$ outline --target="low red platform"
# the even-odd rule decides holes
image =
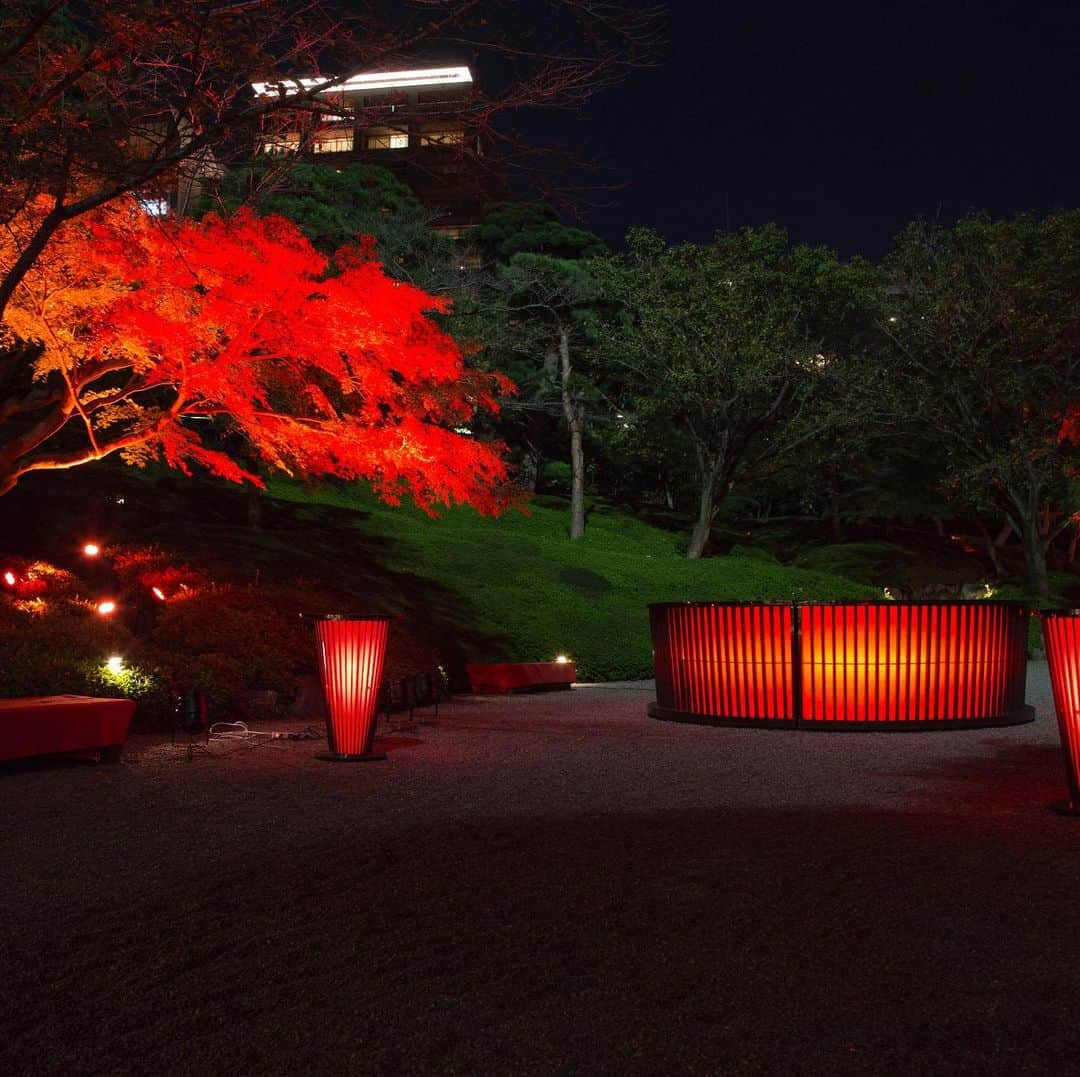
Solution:
[[[576,679],[575,663],[535,662],[522,663],[467,664],[466,669],[473,692],[481,694],[505,694],[517,691],[535,691],[568,689]]]
[[[0,699],[0,761],[46,754],[89,751],[100,751],[104,760],[118,760],[135,708],[135,701],[67,695]]]

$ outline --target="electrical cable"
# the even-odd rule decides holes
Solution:
[[[209,736],[217,740],[231,740],[254,741],[260,738],[268,740],[311,740],[322,739],[322,735],[310,725],[305,730],[291,732],[256,730],[250,729],[245,722],[240,721],[234,722],[217,722],[210,725]]]

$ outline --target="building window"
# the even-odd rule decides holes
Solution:
[[[169,216],[171,208],[168,199],[163,197],[138,197],[137,202],[144,212],[153,217],[160,217]]]
[[[459,240],[465,236],[472,226],[468,225],[433,225],[430,230],[455,240]]]
[[[379,150],[408,148],[409,140],[407,131],[384,127],[370,127],[365,134],[365,148],[369,150]]]
[[[448,146],[463,145],[465,140],[464,130],[461,126],[447,125],[432,126],[422,127],[420,141],[421,146]]]
[[[332,128],[315,132],[311,150],[315,153],[328,153],[353,151],[354,145],[354,131],[350,128]]]
[[[267,136],[262,139],[260,151],[265,154],[273,156],[280,156],[298,153],[300,143],[300,132],[285,132],[279,134]]]

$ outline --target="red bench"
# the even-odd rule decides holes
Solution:
[[[113,762],[119,759],[135,707],[133,700],[86,697],[73,695],[0,699],[0,761],[46,754],[91,751],[99,751],[103,761]]]
[[[575,664],[571,662],[534,662],[530,663],[507,663],[467,664],[466,670],[473,692],[481,694],[505,694],[517,691],[533,691],[569,689],[576,678]]]

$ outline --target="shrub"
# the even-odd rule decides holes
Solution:
[[[761,547],[741,544],[735,544],[729,552],[729,556],[747,558],[775,563],[779,563],[779,559],[770,551]]]
[[[566,462],[557,460],[552,460],[544,463],[541,469],[538,486],[544,493],[569,495],[571,486],[572,472],[570,464]]]
[[[101,620],[86,604],[42,598],[38,613],[19,609],[14,601],[5,598],[0,614],[4,661],[0,666],[0,695],[8,697],[61,694],[93,694],[98,685],[95,671],[102,669],[109,655],[132,653],[133,638],[119,622]]]
[[[305,602],[293,591],[280,588],[246,588],[225,586],[174,599],[161,609],[151,637],[156,650],[166,656],[174,672],[192,687],[199,687],[214,699],[223,702],[236,690],[271,689],[290,699],[296,693],[298,676],[315,671],[315,650],[299,616]]]
[[[211,583],[205,575],[156,546],[119,548],[110,552],[111,566],[124,592],[128,593],[158,588],[166,598],[193,593],[207,588]]]
[[[903,547],[887,543],[862,542],[816,547],[799,553],[794,560],[795,566],[834,575],[873,586],[893,586],[907,590],[910,586],[909,579],[918,562],[918,555]]]

